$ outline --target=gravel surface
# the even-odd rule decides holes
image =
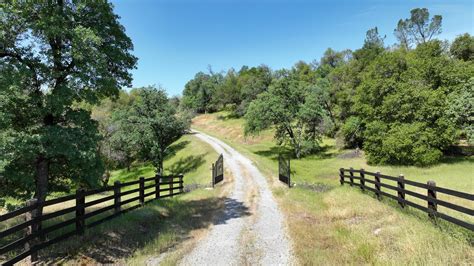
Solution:
[[[232,192],[225,200],[225,205],[223,213],[219,215],[208,235],[198,243],[195,248],[179,262],[183,265],[235,265],[248,264],[271,265],[287,265],[294,264],[290,244],[286,234],[282,216],[265,178],[250,160],[220,140],[200,132],[194,131],[195,136],[209,144],[219,153],[223,153],[225,168],[232,173],[234,180]],[[255,191],[249,197],[249,188]]]

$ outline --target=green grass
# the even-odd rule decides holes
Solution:
[[[376,166],[368,165],[363,155],[356,158],[345,158],[344,154],[353,153],[352,150],[338,150],[333,139],[324,139],[320,153],[297,160],[291,160],[292,180],[297,186],[289,190],[276,181],[277,169],[277,156],[280,149],[274,144],[272,131],[268,130],[255,137],[245,137],[243,133],[243,119],[230,119],[225,112],[198,116],[193,121],[193,127],[221,139],[251,158],[273,184],[274,194],[286,216],[297,256],[301,264],[323,264],[329,262],[333,264],[438,264],[468,263],[474,259],[474,235],[454,225],[442,222],[436,226],[428,219],[426,214],[413,210],[400,209],[394,201],[386,200],[379,202],[369,193],[361,193],[358,188],[339,185],[338,168],[354,167],[396,176],[403,173],[406,179],[422,182],[433,180],[440,186],[471,193],[474,193],[474,157],[454,158],[446,158],[439,164],[429,167]],[[459,218],[474,222],[473,217],[439,207],[440,210]],[[438,193],[439,197],[472,208],[472,202],[451,198]],[[322,191],[315,192],[302,186],[303,183],[318,184]],[[423,195],[426,191],[418,190]],[[409,200],[418,201],[408,196]],[[427,204],[419,201],[423,205]]]
[[[218,155],[210,146],[191,135],[185,135],[170,146],[171,153],[166,158],[164,162],[164,174],[184,174],[184,180],[185,184],[210,184],[211,180],[210,173],[210,165],[217,159]],[[131,172],[127,171],[127,169],[123,169],[112,171],[109,184],[113,184],[117,180],[124,182],[136,180],[139,176],[150,177],[155,175],[156,169],[150,164],[138,164],[131,167]]]
[[[97,227],[87,230],[84,236],[76,236],[39,252],[41,261],[49,264],[64,263],[83,264],[110,263],[143,264],[149,259],[157,258],[161,253],[170,250],[176,250],[169,256],[165,257],[164,261],[172,264],[179,258],[172,255],[182,252],[183,248],[175,248],[188,239],[193,238],[212,224],[214,213],[222,207],[222,189],[208,190],[201,187],[188,193],[171,198],[153,201],[140,208],[120,216]],[[206,186],[210,183],[210,173],[209,166],[219,156],[210,146],[191,135],[185,135],[173,144],[171,148],[172,152],[164,161],[165,174],[178,173],[184,174],[184,184],[198,184]],[[155,175],[155,168],[149,164],[136,164],[128,171],[124,169],[113,171],[109,183],[112,184],[116,181],[124,182],[136,180],[141,176],[150,177]],[[53,206],[44,211],[48,212],[72,206],[75,201],[71,201],[59,206]],[[73,218],[73,214],[69,214],[43,225],[53,224]],[[86,202],[111,194],[103,193],[87,197]],[[74,229],[73,225],[47,237],[51,237]],[[21,219],[2,224],[1,228],[20,222]],[[137,196],[135,193],[123,197],[122,200]],[[130,190],[138,186],[134,184],[122,190]],[[108,207],[111,201],[101,204]],[[102,217],[112,213],[102,213]],[[92,207],[86,211],[93,211]],[[122,208],[134,205],[134,203]],[[99,216],[92,219],[100,219]]]

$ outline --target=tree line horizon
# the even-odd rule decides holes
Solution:
[[[414,8],[407,19],[400,19],[394,30],[398,42],[391,46],[385,46],[384,39],[375,27],[367,31],[363,46],[353,51],[349,49],[338,51],[328,48],[320,59],[309,63],[300,60],[290,69],[273,70],[263,64],[256,67],[243,66],[237,71],[232,68],[225,72],[199,72],[185,85],[181,102],[182,107],[197,113],[202,113],[229,110],[233,116],[245,118],[245,131],[247,135],[257,134],[271,127],[275,128],[275,139],[278,144],[291,146],[296,158],[316,152],[320,149],[321,136],[328,136],[340,140],[345,148],[361,148],[366,152],[368,163],[425,166],[437,163],[446,151],[461,140],[474,145],[474,37],[467,33],[459,35],[451,42],[435,39],[442,31],[442,15],[431,16],[426,8]]]

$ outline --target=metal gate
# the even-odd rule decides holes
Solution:
[[[214,164],[212,164],[212,185],[213,187],[218,183],[224,180],[224,166],[223,157],[222,153]]]
[[[284,183],[288,185],[288,187],[291,187],[290,170],[290,159],[284,159],[283,156],[279,155],[278,161],[279,171],[279,180]]]

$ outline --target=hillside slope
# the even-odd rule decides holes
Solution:
[[[356,155],[353,151],[336,149],[334,139],[325,139],[321,153],[298,160],[292,160],[292,174],[296,187],[288,189],[276,181],[277,167],[277,156],[280,149],[273,144],[271,129],[256,137],[245,137],[243,133],[243,119],[229,118],[226,112],[219,113],[200,115],[193,120],[193,127],[210,135],[217,137],[252,159],[272,184],[273,192],[286,216],[291,236],[295,244],[296,256],[301,264],[323,264],[328,261],[335,264],[347,263],[394,264],[435,264],[468,263],[474,259],[474,250],[472,246],[473,234],[446,223],[441,223],[439,227],[433,225],[426,214],[411,210],[402,210],[391,202],[380,202],[369,194],[365,195],[356,189],[345,186],[341,187],[338,182],[338,168],[343,167],[364,168],[368,170],[379,170],[383,173],[394,175],[404,173],[407,179],[423,181],[434,179],[439,185],[468,192],[474,191],[471,172],[474,172],[474,158],[446,158],[443,163],[429,168],[381,166],[367,166],[363,154]]]

